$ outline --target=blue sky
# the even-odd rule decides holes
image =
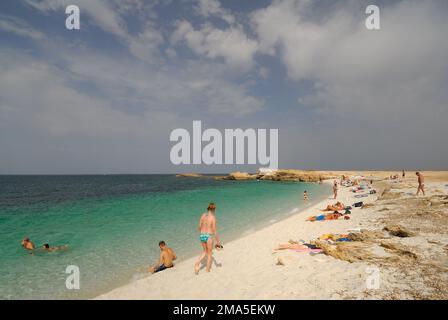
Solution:
[[[381,10],[381,31],[368,31],[365,27],[365,8],[371,1],[268,0],[250,1],[185,0],[175,1],[112,0],[106,1],[64,0],[9,0],[0,2],[0,174],[23,173],[162,173],[183,171],[222,172],[237,170],[255,170],[255,166],[173,166],[169,160],[170,143],[168,134],[175,128],[191,128],[192,120],[201,120],[206,128],[279,128],[279,162],[281,167],[312,169],[446,169],[447,104],[448,46],[446,39],[448,6],[446,1],[375,1]],[[81,12],[81,31],[70,31],[65,28],[65,6],[77,4]]]

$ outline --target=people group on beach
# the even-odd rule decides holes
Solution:
[[[217,232],[215,211],[216,207],[214,203],[210,203],[207,209],[207,212],[201,215],[198,228],[200,233],[199,239],[203,250],[198,259],[195,265],[195,273],[198,274],[200,269],[200,265],[203,259],[207,256],[206,271],[210,273],[214,245],[213,235],[217,242],[215,248],[222,248]],[[333,215],[338,215],[330,219],[335,219],[344,218],[348,220],[350,212],[349,207],[346,207],[343,203],[339,201],[332,205],[329,205],[321,211],[334,211]],[[421,191],[425,196],[424,185],[424,176],[419,172],[416,173],[418,180],[418,184],[417,196]],[[342,175],[341,185],[346,186],[359,186],[358,180],[351,180],[346,176]],[[302,245],[296,244],[290,244],[286,246],[281,246],[275,250],[282,250],[287,248],[302,249]],[[338,181],[334,179],[333,188],[334,199],[336,199],[338,195]],[[305,190],[303,194],[304,202],[309,200],[308,192]],[[346,212],[342,214],[338,213],[342,210],[346,210]],[[403,169],[402,176],[405,177],[405,172]],[[373,179],[370,183],[373,184]]]
[[[224,248],[220,242],[217,230],[216,207],[215,203],[210,203],[207,208],[207,212],[203,213],[200,218],[198,226],[199,236],[199,241],[202,247],[202,251],[195,264],[194,268],[195,274],[199,273],[202,261],[206,258],[206,272],[210,272],[213,259],[213,250],[214,248],[218,250]],[[147,270],[150,272],[155,273],[174,267],[173,261],[177,259],[177,256],[171,248],[167,247],[165,241],[160,241],[159,246],[161,251],[158,262]]]
[[[194,266],[195,275],[199,273],[202,261],[206,258],[205,270],[210,273],[213,259],[213,249],[223,249],[217,231],[216,206],[214,203],[210,203],[207,208],[207,212],[203,213],[200,218],[198,226],[199,236],[199,241],[202,247],[202,251],[197,260]],[[156,273],[174,267],[173,261],[177,259],[174,250],[167,246],[164,240],[159,242],[160,253],[158,262],[154,265],[147,269],[150,273]],[[59,246],[50,246],[47,242],[38,249],[32,241],[26,236],[21,243],[22,247],[31,253],[33,253],[38,250],[41,252],[52,252],[69,249],[67,245]],[[348,208],[343,203],[338,201],[334,204],[329,204],[323,211],[333,211],[333,215],[339,214],[337,217],[329,217],[325,216],[325,220],[330,220],[342,218],[347,218],[345,214],[349,214]],[[417,196],[421,193],[425,196],[424,183],[424,176],[419,172],[415,172],[418,180]],[[295,243],[284,246],[280,246],[275,250],[292,249],[305,249],[300,245]],[[357,181],[352,181],[343,175],[341,181],[341,186],[347,186],[348,182],[351,186],[358,185]],[[338,195],[338,182],[334,179],[333,186],[333,190],[334,200]],[[305,190],[303,194],[303,198],[306,203],[309,199],[308,192]],[[320,220],[314,216],[307,219],[309,221]],[[338,212],[345,209],[347,213],[341,214]],[[402,176],[405,177],[405,172],[403,169]],[[396,176],[391,176],[390,178],[396,179]]]

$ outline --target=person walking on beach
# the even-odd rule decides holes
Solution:
[[[160,241],[159,243],[159,247],[161,251],[160,254],[158,264],[157,262],[155,266],[149,268],[148,272],[153,273],[154,273],[162,271],[166,269],[174,267],[173,262],[173,261],[177,259],[177,257],[173,250],[171,248],[167,247],[165,241]]]
[[[424,185],[424,177],[420,172],[416,172],[416,174],[418,178],[418,187],[416,195],[418,196],[421,190],[424,196],[425,196]]]
[[[207,213],[203,213],[200,219],[198,228],[200,233],[199,238],[203,251],[200,255],[195,265],[195,273],[198,274],[200,269],[200,265],[203,259],[207,256],[206,272],[210,272],[212,261],[212,257],[214,240],[213,237],[215,238],[217,243],[215,248],[222,248],[219,239],[217,232],[215,211],[217,206],[213,203],[210,203],[207,208]]]
[[[334,180],[333,188],[334,198],[335,199],[337,198],[338,190],[338,185],[336,180]]]
[[[402,170],[402,178],[404,179],[406,175],[405,170]]]

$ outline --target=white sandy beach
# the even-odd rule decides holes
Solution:
[[[352,263],[336,259],[323,253],[314,255],[287,250],[274,254],[271,250],[281,243],[286,243],[291,240],[310,242],[325,233],[334,233],[347,234],[349,229],[364,228],[370,230],[382,230],[382,225],[378,221],[385,214],[378,206],[377,199],[382,192],[358,200],[348,188],[339,187],[338,200],[349,206],[356,202],[377,203],[374,207],[366,209],[353,208],[350,220],[341,220],[318,222],[305,222],[308,216],[322,214],[319,210],[325,208],[327,204],[335,202],[332,196],[292,216],[253,233],[228,243],[224,243],[224,250],[214,252],[215,262],[210,273],[206,273],[204,267],[197,276],[194,272],[194,258],[177,263],[174,268],[152,275],[97,297],[97,299],[357,299],[382,298],[396,289],[401,289],[414,286],[405,280],[400,284],[395,276],[390,274],[392,269],[369,261]],[[365,286],[368,276],[367,269],[370,265],[380,267],[381,285],[380,290],[370,290]],[[415,179],[411,177],[400,183],[385,182],[382,186],[387,185],[395,186],[399,184],[403,197],[412,198],[415,191]],[[422,234],[412,238],[396,239],[401,243],[406,240],[408,245],[424,246],[424,251],[429,252],[427,235]],[[427,182],[428,196],[441,192],[447,194],[446,182]],[[447,235],[432,235],[432,239],[441,245],[434,248],[434,254],[446,254]],[[283,265],[278,265],[278,257],[283,261]],[[201,247],[198,242],[198,255]]]

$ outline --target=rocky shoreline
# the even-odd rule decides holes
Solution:
[[[332,179],[336,177],[335,175],[328,173],[318,171],[306,170],[281,169],[271,172],[264,173],[260,172],[252,174],[245,172],[235,172],[231,173],[226,176],[218,176],[213,178],[219,180],[260,180],[283,181],[312,182],[319,182],[328,179]]]

